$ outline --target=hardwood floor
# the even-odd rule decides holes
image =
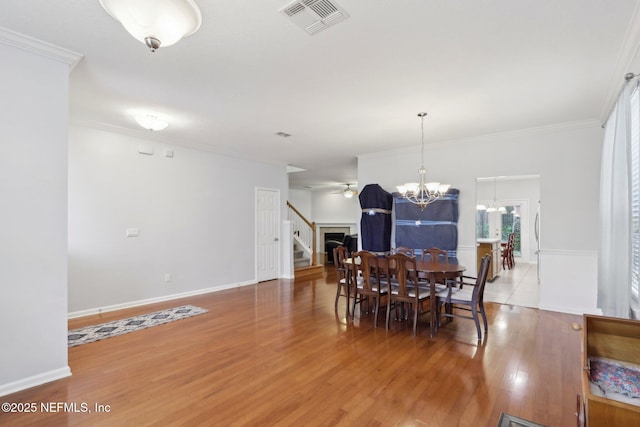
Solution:
[[[570,329],[571,322],[582,322],[581,317],[507,305],[488,303],[489,330],[484,344],[477,346],[474,323],[460,318],[442,327],[434,338],[429,338],[429,324],[419,323],[417,337],[412,337],[411,322],[393,324],[386,332],[382,315],[377,329],[373,328],[373,315],[356,316],[354,324],[344,319],[344,297],[340,302],[338,315],[334,311],[335,281],[331,267],[327,267],[327,278],[303,281],[277,280],[261,284],[69,321],[70,329],[189,303],[209,309],[206,314],[69,349],[71,377],[0,398],[2,402],[37,403],[37,413],[0,413],[0,426],[139,426],[146,425],[323,426],[496,426],[502,411],[549,426],[574,426],[576,394],[580,391],[580,333]],[[43,412],[40,404],[59,401],[82,411],[84,402],[92,412]],[[96,412],[95,405],[108,405],[109,412]]]

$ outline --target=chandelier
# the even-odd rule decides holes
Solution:
[[[493,177],[494,186],[493,201],[492,201],[490,206],[488,207],[483,204],[478,204],[475,208],[480,211],[485,211],[489,213],[494,212],[506,213],[507,212],[506,207],[502,206],[498,206],[496,195],[497,178]]]
[[[149,47],[151,52],[155,52],[161,45],[165,47],[174,44],[184,37],[195,33],[201,25],[202,17],[197,4],[192,0],[99,0],[104,9],[114,18],[121,23],[132,36]]]
[[[450,186],[449,184],[442,184],[438,182],[426,182],[426,170],[424,166],[424,117],[428,114],[425,112],[421,112],[417,114],[421,119],[422,148],[421,149],[421,166],[419,170],[419,182],[411,182],[396,187],[401,196],[410,202],[417,205],[421,211],[425,209],[427,205],[437,200],[446,194]]]

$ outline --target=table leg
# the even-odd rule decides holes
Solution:
[[[429,273],[430,293],[430,337],[434,337],[435,323],[435,316],[436,312],[435,303],[435,273]]]

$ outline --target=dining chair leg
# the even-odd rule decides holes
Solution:
[[[480,305],[480,312],[482,316],[484,325],[484,329],[485,333],[486,334],[488,330],[488,326],[486,314],[483,302],[482,302],[478,305]]]
[[[414,304],[414,310],[413,329],[413,336],[416,336],[417,332],[418,311],[418,303]]]
[[[386,317],[385,327],[388,331],[390,324],[390,318],[391,304],[389,301],[387,304]]]
[[[480,326],[480,324],[478,316],[478,311],[476,306],[474,303],[471,308],[473,319],[475,323],[477,331],[478,337],[478,341],[482,341],[482,334]]]
[[[374,303],[374,328],[377,328],[377,326],[379,303],[377,297]]]
[[[346,314],[345,319],[347,319],[348,320],[350,316],[350,311],[349,307],[350,303],[350,286],[348,282],[347,283],[345,286],[346,300]]]
[[[352,307],[351,316],[352,321],[354,321],[355,315],[355,308],[356,302],[358,295],[357,289],[354,290],[354,295]]]

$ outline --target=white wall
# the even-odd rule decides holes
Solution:
[[[428,144],[424,151],[428,178],[449,183],[460,190],[460,208],[458,258],[463,265],[475,267],[475,181],[477,177],[520,175],[540,175],[541,223],[541,244],[543,256],[541,263],[540,307],[575,313],[596,312],[596,276],[593,268],[597,260],[598,199],[600,160],[603,130],[597,122],[586,122],[494,135],[473,140],[438,144]],[[420,146],[410,150],[400,150],[362,156],[358,160],[358,181],[361,186],[371,183],[378,183],[388,191],[393,192],[396,184],[415,180],[420,162]],[[587,273],[576,276],[574,268],[580,268]],[[562,268],[567,259],[569,268]]]
[[[338,194],[333,192],[312,192],[313,221],[320,223],[339,223],[351,224],[359,222],[360,214],[360,209],[359,200],[357,196],[348,199],[343,196],[342,193]]]
[[[73,316],[101,309],[109,309],[185,295],[236,286],[255,282],[255,187],[273,188],[281,190],[281,217],[285,219],[288,184],[285,166],[275,166],[241,160],[178,146],[173,146],[140,137],[76,126],[70,128],[69,147],[69,310]],[[153,148],[154,155],[138,154],[139,143]],[[139,237],[125,237],[126,228],[139,228]],[[166,148],[174,151],[172,159],[163,155]],[[165,282],[166,273],[172,274],[171,282]]]
[[[67,139],[69,66],[79,58],[64,60],[51,51],[35,53],[38,49],[36,41],[28,40],[29,52],[3,43],[4,34],[0,34],[0,99],[0,198],[2,206],[0,213],[0,286],[2,293],[0,301],[0,396],[5,394],[70,375],[67,358]]]
[[[305,190],[289,189],[289,196],[288,200],[301,214],[305,216],[308,220],[313,221],[312,210],[312,192]]]

